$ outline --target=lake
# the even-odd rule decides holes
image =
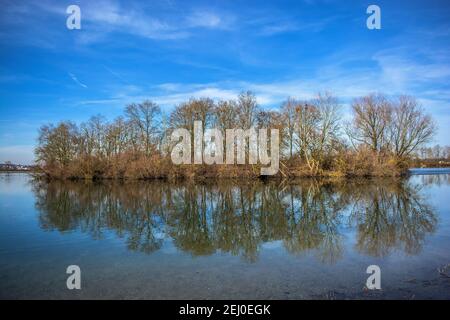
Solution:
[[[0,299],[309,299],[450,299],[450,170],[425,172],[419,169],[406,179],[359,179],[335,181],[304,179],[298,181],[181,183],[156,181],[88,183],[84,182],[36,181],[24,173],[0,173]],[[81,268],[81,290],[68,290],[66,269],[71,264]],[[369,265],[378,265],[381,271],[381,290],[368,290],[366,286]]]

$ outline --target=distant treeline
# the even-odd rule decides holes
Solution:
[[[9,161],[4,162],[6,163],[0,163],[0,172],[10,172],[14,171],[15,172],[25,172],[32,171],[34,170],[34,166],[15,164],[14,164]]]
[[[321,93],[311,100],[299,101],[289,97],[277,110],[260,108],[252,92],[243,92],[234,100],[216,102],[209,98],[191,99],[174,107],[170,114],[163,113],[158,105],[150,101],[127,105],[124,114],[110,122],[98,114],[79,126],[69,120],[40,127],[38,142],[35,152],[40,169],[49,177],[60,178],[131,178],[135,179],[158,178],[184,178],[226,177],[245,178],[260,176],[260,165],[173,165],[170,155],[174,142],[170,141],[172,130],[185,127],[194,136],[194,121],[201,121],[204,128],[219,128],[224,134],[226,129],[239,128],[267,128],[280,129],[280,170],[278,175],[286,177],[305,176],[377,176],[402,174],[421,149],[431,140],[436,130],[434,122],[413,97],[403,96],[393,99],[381,94],[373,94],[353,100],[351,108],[353,116],[344,122],[340,105],[337,98],[329,93]]]
[[[416,156],[412,164],[415,167],[450,167],[450,146],[444,146],[436,145],[432,147],[422,147],[417,150]]]

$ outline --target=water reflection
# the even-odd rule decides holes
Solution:
[[[376,184],[371,184],[362,189],[356,189],[352,192],[354,198],[351,213],[351,221],[357,228],[357,247],[358,251],[374,256],[384,256],[389,254],[390,250],[396,248],[402,249],[406,254],[419,254],[426,235],[434,232],[437,224],[437,217],[430,206],[420,194],[420,185],[399,182],[384,185]]]
[[[439,186],[446,185],[450,185],[450,174],[436,174],[432,175],[421,175],[419,176],[421,181],[423,185],[434,185]]]
[[[425,237],[434,232],[437,224],[436,214],[421,194],[419,185],[407,180],[400,181],[392,180],[357,180],[335,183],[310,179],[293,183],[257,182],[233,184],[172,184],[160,182],[94,183],[33,181],[33,185],[41,228],[48,230],[68,231],[81,230],[100,240],[108,230],[112,230],[125,241],[129,249],[149,253],[160,249],[165,239],[171,238],[176,247],[195,256],[212,254],[220,251],[243,257],[246,261],[256,261],[261,244],[279,239],[289,253],[302,254],[312,251],[323,263],[334,263],[342,257],[344,251],[343,228],[353,228],[356,232],[356,248],[359,252],[374,256],[385,256],[395,249],[400,249],[409,254],[416,254],[421,250]]]

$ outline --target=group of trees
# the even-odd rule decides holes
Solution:
[[[450,160],[450,146],[440,146],[438,143],[437,145],[430,147],[422,147],[417,150],[416,155],[419,159],[442,160]]]
[[[424,115],[416,100],[407,96],[402,96],[397,101],[393,102],[381,95],[372,95],[355,100],[353,105],[354,117],[354,126],[348,131],[351,138],[355,141],[360,142],[368,146],[373,150],[378,152],[387,151],[393,154],[397,157],[402,158],[411,156],[415,150],[429,141],[435,132],[436,128],[430,116]]]
[[[150,101],[127,105],[124,115],[110,122],[98,114],[79,126],[69,121],[43,126],[39,132],[38,145],[35,151],[37,160],[42,170],[50,176],[71,177],[126,177],[147,178],[177,176],[258,176],[260,171],[255,166],[231,165],[210,166],[198,165],[174,166],[169,158],[173,143],[170,139],[171,132],[178,128],[185,128],[194,136],[194,121],[202,121],[203,128],[219,128],[225,136],[225,130],[235,128],[270,128],[279,129],[280,141],[281,174],[287,176],[337,174],[347,175],[398,174],[411,157],[433,137],[436,127],[430,116],[426,115],[413,97],[403,96],[396,99],[390,99],[380,94],[372,94],[355,100],[352,104],[352,119],[347,122],[342,121],[342,110],[337,98],[329,93],[320,93],[313,99],[304,102],[289,97],[278,109],[264,109],[257,104],[255,96],[250,92],[243,92],[234,100],[216,102],[209,98],[191,99],[176,106],[170,114],[164,113],[158,105]]]

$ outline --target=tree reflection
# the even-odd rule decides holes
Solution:
[[[426,235],[434,232],[437,224],[437,218],[430,205],[425,200],[421,194],[419,185],[415,185],[408,181],[399,181],[388,184],[377,181],[372,184],[357,188],[352,192],[354,196],[351,217],[357,228],[357,250],[375,256],[386,256],[393,248],[398,248],[409,254],[415,254],[419,253]]]
[[[344,227],[356,230],[356,249],[362,253],[377,256],[388,255],[393,248],[402,250],[409,254],[415,254],[420,251],[427,234],[434,232],[437,222],[437,217],[420,193],[419,185],[407,180],[379,180],[375,181],[359,180],[333,182],[309,179],[296,182],[257,182],[233,184],[171,184],[163,182],[120,182],[89,183],[58,181],[49,182],[33,181],[33,187],[36,199],[36,206],[40,213],[40,224],[43,229],[65,232],[75,230],[88,233],[96,239],[101,239],[108,232],[115,232],[118,237],[123,238],[130,250],[151,253],[161,248],[165,238],[171,239],[177,248],[194,256],[214,254],[219,251],[243,257],[246,261],[256,261],[262,243],[281,240],[286,250],[292,254],[303,254],[311,251],[323,263],[334,263],[342,257],[344,250]]]
[[[425,175],[419,175],[422,184],[425,185],[436,185],[434,186],[449,185],[450,183],[450,174],[441,174],[429,175],[423,174]]]

